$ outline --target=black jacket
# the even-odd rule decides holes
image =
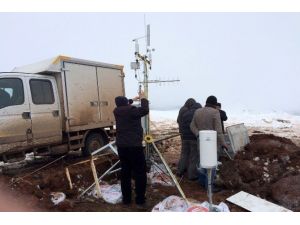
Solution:
[[[220,114],[221,121],[223,133],[225,133],[224,128],[224,121],[226,121],[228,119],[225,111],[221,110],[219,110]]]
[[[181,107],[178,114],[177,121],[177,122],[179,126],[179,133],[182,133],[182,115],[186,112],[191,108],[193,104],[197,103],[196,102],[193,98],[189,98],[185,103],[184,106]]]
[[[177,118],[177,122],[179,127],[179,131],[180,135],[182,133],[183,125],[182,125],[183,123],[182,118],[183,114],[189,110],[186,106],[184,106],[180,108],[179,113]]]
[[[195,140],[197,139],[193,133],[192,132],[190,128],[190,124],[193,118],[194,114],[197,109],[202,108],[201,104],[197,103],[194,103],[191,108],[182,114],[182,126],[181,135],[183,140]]]
[[[119,106],[114,109],[114,114],[116,121],[116,145],[119,147],[141,147],[143,139],[143,129],[141,123],[141,118],[149,113],[149,104],[148,100],[143,98],[141,101],[141,107],[136,107],[131,105]]]

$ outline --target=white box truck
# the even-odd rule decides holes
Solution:
[[[63,56],[59,56],[52,59],[29,65],[15,68],[12,72],[0,73],[0,160],[7,161],[11,159],[22,159],[28,151],[38,154],[60,154],[81,149],[84,155],[89,155],[91,151],[96,150],[108,142],[115,123],[113,112],[115,106],[114,97],[125,95],[123,66],[97,62]]]

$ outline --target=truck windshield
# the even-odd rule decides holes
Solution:
[[[17,78],[0,78],[0,109],[10,106],[16,105],[20,105],[24,103],[24,97],[23,84],[21,79]]]

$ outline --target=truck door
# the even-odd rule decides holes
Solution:
[[[74,63],[64,62],[65,77],[66,81],[68,111],[69,123],[70,126],[79,126],[93,124],[99,122],[100,118],[97,83],[96,67],[87,65],[78,64]]]
[[[29,103],[25,84],[22,76],[13,76],[7,75],[0,77],[0,153],[3,153],[9,151],[29,148],[31,144],[32,138],[30,111]]]
[[[114,69],[110,68],[104,68],[99,67],[97,68],[98,84],[99,91],[100,105],[100,109],[101,121],[112,121],[116,120],[114,118],[113,111],[115,107],[115,97],[120,96],[124,96],[124,92],[123,81],[124,76],[121,74],[121,70]]]
[[[44,78],[37,77],[27,78],[27,84],[30,91],[30,105],[32,125],[33,141],[34,146],[46,145],[56,143],[61,143],[62,139],[61,113],[55,78],[50,77]]]

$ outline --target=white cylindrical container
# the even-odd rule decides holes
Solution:
[[[217,132],[213,130],[201,130],[203,131],[199,131],[199,135],[200,159],[200,167],[203,168],[208,169],[213,168],[217,166]]]

